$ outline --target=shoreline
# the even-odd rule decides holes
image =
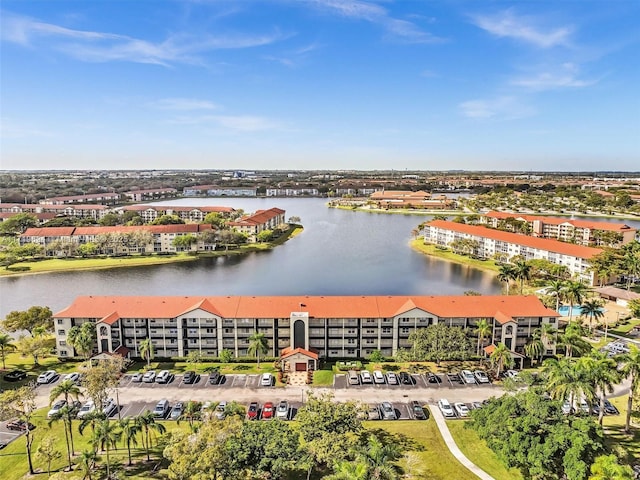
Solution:
[[[396,214],[423,216],[428,216],[441,214],[442,215],[461,215],[470,214],[461,211],[449,210],[430,210],[408,209],[387,209],[375,208],[353,207],[338,205],[334,206],[327,204],[327,208],[332,208],[350,211],[359,211],[369,213]]]
[[[454,253],[449,250],[443,251],[436,249],[434,244],[424,244],[423,240],[419,238],[416,238],[409,241],[409,246],[414,250],[424,255],[429,256],[443,260],[492,273],[497,275],[498,271],[498,266],[491,260],[482,261],[473,259],[460,255]]]

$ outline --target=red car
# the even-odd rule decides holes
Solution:
[[[268,402],[263,405],[262,412],[262,419],[272,419],[274,414],[274,407],[273,403],[269,402]]]
[[[258,418],[258,416],[259,406],[257,402],[251,402],[248,408],[246,416],[248,420],[254,420]]]
[[[6,428],[9,430],[20,431],[26,431],[27,427],[27,423],[23,420],[22,419],[18,419],[18,420],[11,421],[6,424]],[[30,423],[28,425],[29,430],[33,430],[36,426]]]

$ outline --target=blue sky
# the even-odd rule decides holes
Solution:
[[[3,0],[1,8],[1,169],[145,168],[344,169],[499,170],[640,170],[640,1],[433,1],[277,0],[55,1]]]

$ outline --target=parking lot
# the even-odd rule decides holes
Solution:
[[[429,380],[426,374],[410,374],[411,383],[388,384],[386,379],[384,383],[363,383],[359,380],[358,385],[350,384],[346,374],[337,374],[334,378],[334,388],[339,389],[365,389],[369,388],[380,389],[407,389],[426,388],[430,389],[453,388],[464,388],[475,387],[490,388],[494,385],[491,382],[487,383],[480,383],[474,379],[473,383],[468,383],[464,381],[460,374],[454,373],[446,374],[432,374],[432,381]]]

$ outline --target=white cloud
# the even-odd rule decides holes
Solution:
[[[200,115],[198,116],[184,116],[173,119],[169,123],[181,125],[199,125],[203,126],[210,125],[221,127],[226,130],[238,132],[253,132],[277,129],[280,127],[279,123],[264,117],[249,115]]]
[[[459,108],[462,114],[466,117],[476,119],[484,119],[509,120],[527,117],[534,115],[535,111],[532,107],[521,102],[518,98],[511,96],[502,96],[490,99],[480,99],[470,100],[459,104]]]
[[[414,43],[435,43],[440,42],[444,40],[422,30],[415,24],[409,21],[395,18],[391,16],[387,10],[378,4],[357,0],[310,0],[311,3],[342,16],[358,20],[366,21],[380,25],[387,31],[389,35],[407,42]]]
[[[179,110],[183,111],[194,110],[213,110],[218,108],[218,106],[210,101],[204,100],[185,98],[164,98],[150,103],[149,106],[159,109],[166,110]]]
[[[2,23],[2,40],[26,46],[40,46],[54,49],[77,59],[90,62],[122,61],[163,65],[167,66],[176,63],[202,63],[197,55],[204,52],[222,49],[239,49],[267,45],[286,37],[277,31],[271,34],[253,35],[236,34],[223,36],[182,34],[173,34],[159,42],[152,42],[124,35],[70,29],[56,25],[46,23],[30,18],[3,12]]]
[[[532,75],[520,76],[511,80],[510,84],[538,91],[562,88],[581,88],[590,86],[595,84],[599,81],[594,79],[589,80],[579,79],[579,67],[571,63],[565,63],[559,67],[538,72]]]
[[[472,18],[475,25],[496,36],[502,38],[511,38],[526,42],[542,48],[548,48],[558,46],[567,46],[573,31],[573,27],[567,26],[552,28],[539,26],[540,20],[529,16],[519,16],[514,13],[512,9],[509,9],[494,15],[478,15]]]

